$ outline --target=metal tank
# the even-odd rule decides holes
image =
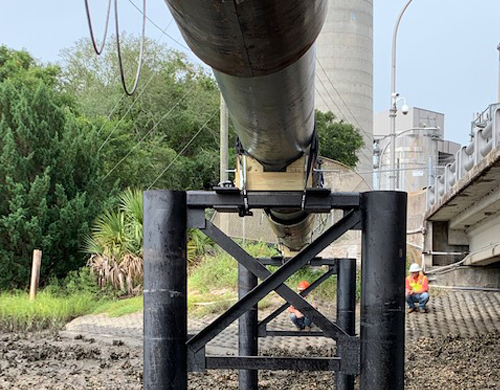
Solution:
[[[257,160],[269,171],[281,171],[289,164],[309,151],[314,135],[314,121],[315,41],[323,25],[327,9],[327,0],[278,0],[256,1],[186,0],[165,0],[187,44],[199,58],[212,67],[232,120],[245,152]],[[312,217],[299,209],[284,213],[279,210],[267,210],[271,226],[282,242],[292,250],[299,250],[308,243],[312,228]]]
[[[322,111],[333,111],[339,119],[343,119],[358,128],[362,129],[365,145],[364,149],[358,156],[360,160],[357,167],[359,172],[372,172],[373,114],[373,0],[328,0],[328,11],[325,23],[317,41],[317,73],[318,79],[316,97],[316,108]],[[371,183],[372,179],[372,174],[366,174],[362,176]]]

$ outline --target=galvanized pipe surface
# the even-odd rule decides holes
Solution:
[[[187,332],[187,263],[186,254],[187,240],[186,193],[178,191],[146,191],[144,195],[144,376],[144,389],[149,390],[187,390],[187,350],[186,346]]]
[[[361,305],[361,357],[360,390],[404,390],[405,308],[405,293],[404,288],[406,253],[406,232],[407,194],[402,192],[379,191],[362,193],[362,246]]]

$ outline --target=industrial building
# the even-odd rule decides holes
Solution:
[[[444,114],[420,108],[410,108],[407,114],[399,113],[396,122],[396,135],[395,139],[396,145],[396,172],[390,172],[390,145],[391,141],[388,111],[376,113],[374,117],[374,162],[373,166],[375,174],[374,180],[375,188],[382,189],[388,189],[391,174],[396,176],[396,188],[408,192],[420,191],[434,183],[435,177],[443,173],[446,164],[453,162],[455,154],[460,148],[460,144],[445,139],[445,121]]]

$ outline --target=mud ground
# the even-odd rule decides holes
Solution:
[[[73,338],[64,338],[58,334],[45,332],[24,334],[0,333],[0,389],[114,389],[142,389],[142,349],[138,347],[131,347],[118,340],[111,343],[98,342],[93,339],[80,336]],[[406,358],[406,390],[437,389],[457,390],[474,389],[500,389],[500,332],[471,336],[448,336],[426,337],[408,343]],[[334,381],[332,373],[264,372],[260,372],[260,389],[303,390],[301,389],[332,390]],[[237,373],[229,371],[221,371],[204,374],[189,374],[189,389],[205,389],[216,390],[237,389]],[[309,351],[311,356],[331,351],[321,351],[313,348]]]

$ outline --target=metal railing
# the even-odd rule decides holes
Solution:
[[[500,144],[500,104],[496,104],[490,106],[483,114],[488,113],[488,115],[481,115],[473,124],[474,132],[472,136],[472,140],[467,146],[463,146],[455,155],[455,161],[446,165],[444,170],[444,174],[437,176],[433,185],[428,187],[426,193],[426,211],[431,208],[465,176],[495,148]]]

